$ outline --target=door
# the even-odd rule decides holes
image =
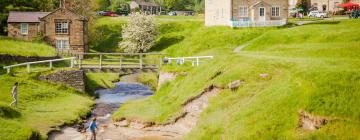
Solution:
[[[64,39],[62,40],[56,40],[56,48],[58,53],[62,53],[70,51],[69,50],[69,40]]]
[[[265,7],[259,7],[259,21],[266,21],[266,16],[265,14],[266,10],[265,12]]]

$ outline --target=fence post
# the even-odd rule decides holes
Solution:
[[[196,60],[196,66],[199,66],[199,57],[197,57]]]
[[[102,69],[102,55],[100,55],[100,57],[99,68]]]
[[[83,68],[82,67],[82,60],[79,55],[79,63],[78,61],[79,69]]]
[[[74,58],[71,58],[71,66],[69,67],[74,68]]]
[[[122,69],[122,58],[120,58],[120,69]]]
[[[160,56],[159,60],[160,60],[159,64],[159,68],[161,68],[163,61],[162,56]]]
[[[53,64],[51,60],[50,62],[50,67],[49,65],[50,69],[53,69]]]
[[[142,54],[140,54],[139,57],[139,63],[140,69],[143,69],[143,65]]]
[[[11,67],[7,68],[7,72],[9,75],[10,72],[10,68]]]
[[[28,62],[27,67],[27,72],[30,73],[30,64]]]

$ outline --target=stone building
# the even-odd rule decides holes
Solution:
[[[88,26],[87,19],[81,16],[76,14],[69,10],[63,7],[56,10],[52,12],[10,12],[8,19],[8,36],[10,37],[27,40],[32,40],[39,36],[44,36],[44,37],[48,43],[55,47],[59,54],[67,53],[73,53],[86,52],[88,45]]]
[[[297,8],[296,7],[296,5],[298,0],[289,0],[289,9]]]
[[[133,0],[132,2],[131,0],[130,7],[131,11],[134,12],[138,10],[144,13],[149,14],[161,14],[162,10],[162,7],[156,3],[155,2],[154,0]]]
[[[219,25],[237,27],[247,27],[270,26],[279,26],[283,25],[287,23],[288,14],[289,2],[288,0],[220,0],[222,1],[216,0],[206,0],[205,5],[205,25],[208,26]]]
[[[348,0],[353,3],[360,4],[360,0]]]
[[[311,5],[312,9],[316,10],[317,9],[318,11],[331,12],[340,10],[341,9],[337,6],[343,2],[343,0],[311,0]]]

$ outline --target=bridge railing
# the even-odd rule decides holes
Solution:
[[[212,59],[215,57],[211,56],[194,56],[190,57],[178,57],[174,58],[166,57],[164,59],[167,63],[171,64],[174,59],[176,62],[177,63],[181,65],[182,65],[186,62],[189,61],[187,62],[192,62],[192,66],[199,66],[202,61],[200,60],[203,59]]]
[[[3,68],[7,70],[7,73],[10,73],[12,68],[24,66],[28,67],[27,68],[27,72],[30,73],[31,71],[31,65],[36,64],[50,63],[49,64],[49,69],[53,69],[53,63],[56,62],[70,60],[71,64],[70,62],[70,67],[73,68],[74,66],[74,62],[75,64],[76,57],[72,57],[68,58],[56,59],[50,60],[38,61],[22,63],[8,66],[6,66]]]
[[[162,57],[163,53],[78,53],[78,65],[80,69],[83,68],[97,69],[110,68],[114,68],[118,69],[129,68],[141,69],[146,68],[157,68],[161,67],[162,61]],[[151,56],[156,56],[158,57],[153,57]]]

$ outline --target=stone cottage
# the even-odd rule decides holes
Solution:
[[[331,12],[338,11],[341,9],[337,6],[342,3],[343,3],[343,0],[311,0],[311,5],[312,9],[325,12]]]
[[[138,10],[139,10],[144,13],[147,14],[152,14],[150,15],[158,14],[156,15],[161,14],[162,10],[162,7],[156,3],[155,2],[154,0],[133,0],[132,2],[131,0],[130,7],[131,11],[134,12]]]
[[[86,18],[74,13],[71,11],[63,7],[56,10],[52,12],[17,12],[11,11],[7,20],[8,24],[8,36],[14,38],[28,40],[32,40],[39,36],[44,36],[46,41],[53,46],[54,46],[59,54],[78,53],[86,52],[88,47],[88,23]]]
[[[286,25],[288,16],[289,0],[220,0],[206,0],[205,5],[205,26],[212,26],[216,25],[236,27],[248,27],[271,26],[277,26]]]

